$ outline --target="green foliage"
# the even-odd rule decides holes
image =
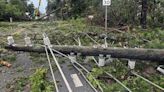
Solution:
[[[35,73],[30,76],[31,77],[25,78],[19,78],[14,80],[13,83],[8,84],[7,87],[10,91],[8,92],[22,92],[26,90],[30,90],[30,92],[54,92],[54,86],[48,81],[47,81],[46,77],[47,69],[43,68],[38,68]]]
[[[35,73],[30,77],[31,85],[31,92],[52,92],[53,91],[53,87],[49,82],[45,80],[47,71],[47,69],[42,68],[38,68],[40,69],[37,69]]]
[[[34,11],[34,7],[32,7],[32,4],[27,5],[27,0],[9,0],[9,2],[8,2],[5,0],[1,0],[0,3],[0,20],[9,20],[9,17],[12,17],[16,20],[25,18],[25,12],[29,11],[30,13],[30,14]]]
[[[43,64],[46,62],[47,62],[47,58],[44,58],[47,56],[45,54],[35,53],[30,53],[30,58],[34,63]]]
[[[142,42],[142,43],[145,48],[156,48],[163,49],[164,47],[164,37],[163,39],[164,35],[164,30],[162,29],[156,28],[158,29],[150,30],[147,32],[140,33],[140,39],[143,38],[148,40],[150,41],[146,43]]]
[[[90,81],[93,86],[99,89],[100,89],[101,85],[101,82],[98,80],[94,78],[97,78],[93,76],[92,73],[91,73],[87,75],[88,80]]]
[[[83,46],[84,45],[91,45],[95,44],[87,37],[77,33],[82,32],[93,32],[97,33],[97,37],[98,36],[104,33],[101,28],[95,27],[91,28],[84,24],[85,23],[84,19],[73,19],[68,21],[46,22],[30,23],[30,25],[26,23],[14,23],[11,25],[7,23],[0,23],[5,27],[1,26],[1,30],[4,32],[12,32],[18,28],[27,28],[27,30],[26,31],[32,34],[35,32],[42,32],[47,32],[53,44],[57,44],[54,39],[57,39],[60,43],[65,44],[71,44],[69,45],[77,44],[73,39],[72,41],[72,37],[76,37],[80,36],[81,41]],[[88,74],[88,78],[96,88],[98,83],[100,85],[104,88],[105,92],[125,92],[125,89],[119,84],[109,77],[110,78],[106,78],[107,75],[104,74],[104,70],[110,73],[117,78],[127,86],[134,92],[161,92],[156,88],[150,85],[139,78],[130,75],[128,70],[126,66],[127,66],[127,60],[118,60],[116,59],[111,63],[107,66],[106,66],[101,69],[97,68],[99,67],[94,67],[90,74]],[[138,47],[142,46],[144,48],[159,48],[163,49],[164,35],[164,30],[160,28],[156,28],[158,29],[149,29],[146,31],[141,31],[140,29],[136,29],[136,31],[132,31],[123,33],[111,32],[108,33],[108,37],[111,38],[107,41],[110,43],[114,40],[114,44],[111,46],[117,46],[124,47],[121,45],[119,45],[119,41],[120,42],[124,45],[125,42],[129,42],[127,44],[128,47]],[[164,77],[158,73],[156,72],[152,74],[145,75],[145,68],[146,70],[148,66],[154,67],[152,68],[156,71],[155,69],[158,65],[158,63],[146,62],[147,63],[140,61],[136,64],[135,72],[136,71],[141,75],[147,78],[153,82],[160,85],[162,87],[164,87],[163,80],[164,82]],[[38,89],[38,88],[42,87],[43,83],[46,84],[45,81],[47,82],[45,78],[42,78],[43,74],[42,69],[37,71],[37,75],[36,73],[30,77],[34,79],[30,80],[30,81],[32,85]],[[41,57],[46,57],[45,54],[31,54],[31,56],[35,56],[33,58],[34,61],[39,61],[39,63],[41,63],[40,61],[48,61],[46,60],[41,60]],[[98,38],[95,38],[95,36],[91,36],[97,41],[101,41],[103,44],[103,40]],[[39,37],[37,37],[42,39],[42,37],[41,33],[39,33]],[[15,27],[11,30],[8,26],[12,26]],[[39,80],[34,78],[37,78],[38,78],[44,81],[44,82],[40,81]],[[93,77],[97,78],[97,82],[95,81]],[[102,76],[105,76],[105,78],[101,79]],[[35,30],[31,29],[35,27]],[[43,43],[41,39],[41,44]],[[42,74],[38,73],[40,71]],[[20,36],[19,39],[21,38]],[[35,58],[38,57],[40,58]],[[61,60],[64,61],[66,60]]]
[[[76,17],[82,16],[84,15],[82,15],[88,6],[87,5],[88,2],[87,2],[83,0],[70,0],[71,8],[71,17],[78,18]]]
[[[16,53],[12,52],[8,52],[4,51],[6,52],[2,52],[4,56],[0,59],[1,61],[1,59],[8,62],[12,62],[16,61]]]
[[[23,92],[25,87],[27,87],[29,84],[29,79],[27,78],[17,78],[19,79],[15,79],[13,83],[9,84],[7,84],[6,88],[10,90],[7,92]]]
[[[103,69],[97,68],[93,68],[92,71],[92,75],[94,75],[97,79],[98,77],[98,76],[103,74],[103,72],[104,74]]]
[[[27,11],[28,11],[30,16],[33,17],[34,17],[34,14],[35,8],[33,3],[29,4],[27,7]]]
[[[9,3],[9,4],[6,5],[5,10],[6,11],[5,16],[6,17],[19,16],[21,15],[21,10],[19,10],[19,6],[17,5],[13,5]]]
[[[89,15],[94,15],[93,24],[100,25],[104,25],[104,18],[105,10],[103,5],[102,7],[102,1],[100,0],[71,0],[63,1],[57,0],[53,2],[49,0],[48,9],[50,11],[57,9],[59,7],[60,7],[60,11],[59,9],[55,14],[58,18],[67,19],[74,17],[76,19],[80,17],[85,17]],[[141,1],[137,0],[113,0],[112,3],[112,4],[108,9],[108,15],[109,19],[108,22],[109,26],[114,26],[123,25],[125,24],[133,26],[137,26],[140,24],[141,10]],[[163,11],[164,7],[164,3],[163,0],[148,0],[148,6],[147,21],[149,25],[149,27],[162,27],[163,25],[164,19],[164,15]]]
[[[95,77],[105,76],[104,71],[106,71],[110,73],[115,77],[118,79],[125,85],[132,90],[132,92],[162,92],[159,89],[151,85],[145,81],[138,77],[134,76],[132,76],[129,72],[128,68],[125,66],[128,64],[124,63],[126,61],[120,60],[116,60],[113,62],[109,64],[111,65],[100,68],[96,68],[96,67],[92,69],[91,74]],[[99,84],[101,84],[104,90],[104,92],[127,92],[125,88],[124,88],[119,84],[113,80],[113,79],[109,77],[110,78],[97,80],[99,81]],[[149,75],[148,79],[157,84],[161,86],[162,87],[164,86],[163,81],[163,75],[161,75],[157,73],[154,74],[150,75]],[[153,68],[155,64],[148,64],[148,65],[144,63],[137,63],[136,68],[135,70],[141,72],[138,74],[142,75],[143,77],[145,72],[142,71],[148,67],[149,67],[153,65]],[[90,81],[95,85],[96,84],[91,77],[89,77]],[[145,64],[145,66],[144,67],[141,65]],[[140,74],[142,72],[144,73],[142,74]]]

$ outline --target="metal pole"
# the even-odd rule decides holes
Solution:
[[[108,14],[107,16],[108,11],[107,13],[108,7],[107,9],[108,6],[106,4],[105,9],[105,31],[107,31],[107,20],[108,20],[107,18]]]

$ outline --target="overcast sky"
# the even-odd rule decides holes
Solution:
[[[47,1],[48,0],[41,0],[41,4],[40,9],[41,13],[46,13]],[[31,0],[29,1],[33,2],[34,6],[37,7],[38,7],[39,3],[39,0]]]

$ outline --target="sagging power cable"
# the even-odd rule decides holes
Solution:
[[[79,68],[73,63],[72,62],[73,67],[78,71],[79,71],[85,80],[92,88],[95,92],[98,92],[96,89],[90,82],[85,75],[80,68]]]
[[[68,90],[68,92],[72,92],[72,90],[65,76],[63,71],[62,70],[54,54],[51,47],[51,44],[48,37],[47,38],[46,34],[43,34],[44,45],[45,44],[46,45],[50,52],[53,58],[60,73],[63,79]]]
[[[116,78],[111,74],[105,71],[105,75],[106,74],[109,76],[122,86],[129,92],[132,92],[129,88]],[[92,56],[92,58],[96,64],[100,69],[102,67],[99,67],[97,60]],[[94,39],[88,35],[86,36],[89,38],[97,44],[100,44],[96,41],[91,39]],[[105,44],[107,44],[106,37],[105,39]],[[107,48],[107,45],[106,46]]]
[[[50,69],[53,80],[54,84],[55,84],[56,92],[60,92],[59,91],[57,84],[56,79],[54,75],[54,70],[53,72],[52,66],[48,52],[46,45],[45,47],[46,55],[47,57]]]
[[[90,72],[84,67],[79,63],[75,61],[74,63],[78,65],[80,67],[88,74],[90,74]],[[94,80],[98,86],[101,91],[102,92],[103,92],[103,89],[102,88],[96,79],[92,74],[91,76]],[[52,49],[53,51],[69,59],[69,56],[66,55],[54,49]]]
[[[88,84],[90,85],[95,92],[98,92],[96,89],[89,81],[85,76],[84,73],[79,69],[81,68],[79,68],[72,62],[71,62],[73,66],[74,67],[75,67],[77,71],[79,71]],[[62,56],[66,57],[66,58],[70,59],[69,56],[66,55],[54,49],[51,50],[57,53]],[[91,73],[84,67],[79,63],[78,62],[74,62],[79,66],[86,72],[87,72],[87,74]],[[103,90],[100,85],[98,85],[100,90],[102,91],[100,92],[103,92]],[[92,76],[96,82],[97,83],[98,83],[94,77]],[[47,46],[46,48],[48,48]]]
[[[156,84],[145,78],[133,71],[131,71],[132,74],[142,79],[148,83],[154,86],[163,91],[164,91],[164,88],[163,88]],[[107,72],[105,72],[106,74],[110,76],[121,85],[128,90],[130,91],[128,92],[130,92],[132,91],[128,88],[126,86],[113,76]],[[96,64],[98,65],[98,64],[97,60],[93,57],[92,57]],[[93,39],[91,37],[88,38]]]
[[[122,86],[129,92],[133,92],[131,90],[120,81],[111,74],[105,71],[105,75],[106,74],[109,76]],[[102,68],[98,66],[98,64],[97,60],[93,57],[92,57],[94,61],[99,68]]]

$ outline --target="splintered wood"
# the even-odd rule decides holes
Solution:
[[[0,61],[0,65],[6,66],[6,67],[10,68],[12,65],[9,63],[5,61]]]

